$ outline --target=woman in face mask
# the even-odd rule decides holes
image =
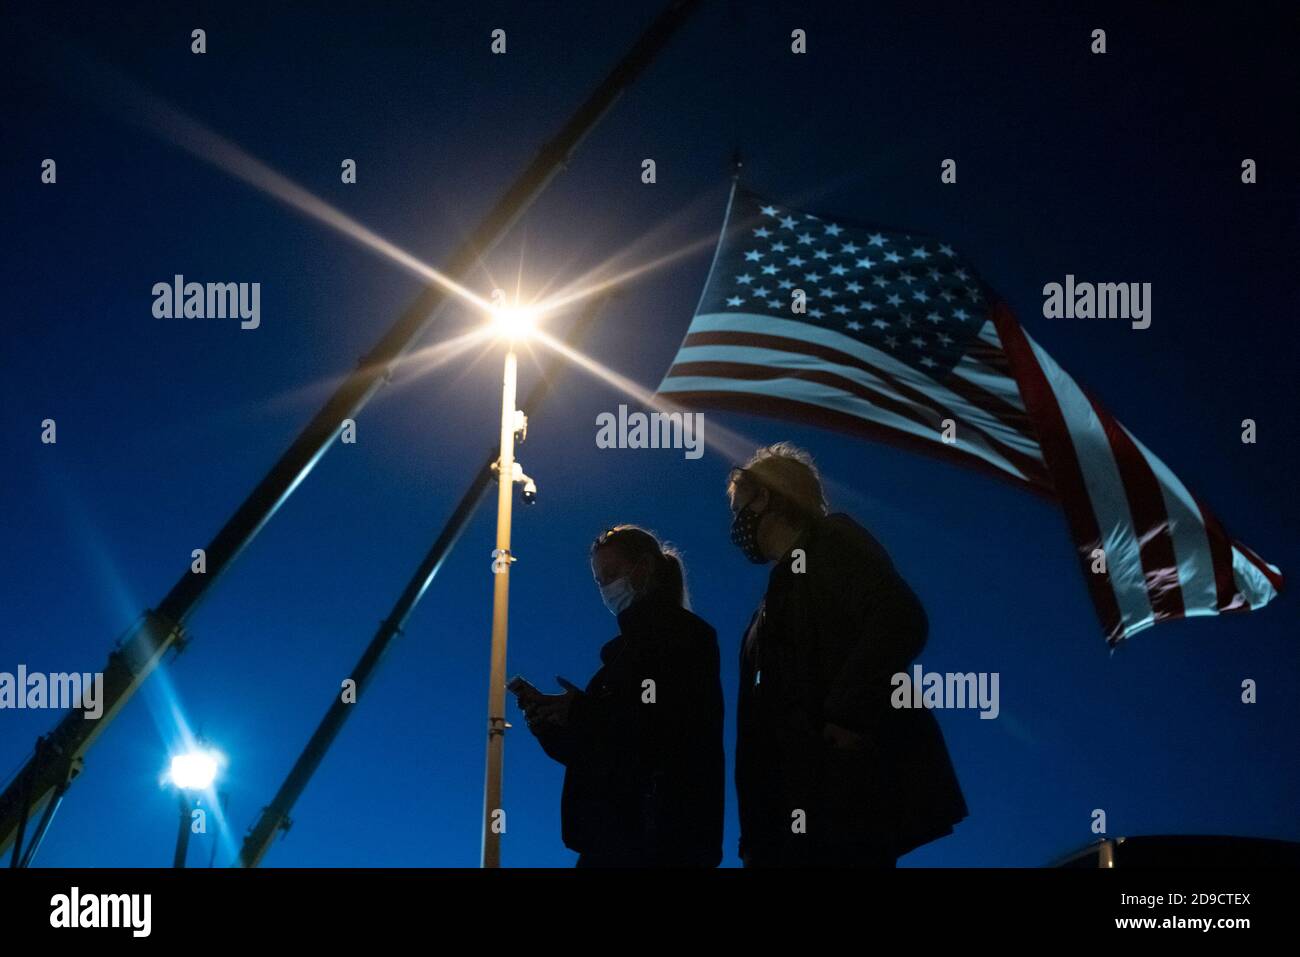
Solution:
[[[927,641],[928,619],[919,599],[894,566],[882,544],[847,514],[829,514],[820,476],[809,454],[786,442],[757,450],[746,466],[730,471],[727,487],[732,513],[731,540],[751,563],[773,565],[765,594],[742,639],[737,704],[735,765],[742,862],[753,867],[893,867],[900,855],[945,835],[968,813],[940,728],[929,709],[900,709],[894,701],[892,676],[906,672]],[[798,809],[807,825],[802,832],[791,831],[791,816]]]
[[[563,842],[579,854],[578,866],[716,866],[721,859],[724,794],[723,707],[716,632],[688,609],[683,567],[679,555],[641,527],[621,524],[600,535],[591,547],[592,574],[605,607],[617,618],[620,633],[601,648],[601,666],[581,693],[572,688],[561,695],[519,698],[529,727],[548,755],[566,766],[561,808]]]

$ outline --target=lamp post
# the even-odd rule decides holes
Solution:
[[[207,791],[213,787],[222,759],[217,752],[202,748],[196,748],[172,757],[167,775],[167,779],[175,789],[178,797],[180,817],[173,868],[185,868],[191,825],[191,807],[193,794]]]
[[[504,739],[506,729],[505,710],[506,657],[510,566],[515,559],[510,551],[513,490],[515,482],[523,483],[525,503],[532,503],[536,494],[536,484],[525,475],[514,457],[515,434],[526,435],[527,420],[523,412],[516,408],[517,362],[515,341],[526,336],[531,328],[534,317],[528,309],[499,307],[493,311],[494,324],[507,345],[503,377],[499,456],[496,464],[498,492],[498,511],[495,549],[492,554],[492,570],[494,577],[487,745],[481,867],[497,869],[500,865],[500,838],[504,824],[504,813],[501,806]]]
[[[187,793],[178,789],[177,793],[179,810],[178,831],[173,864],[173,868],[183,869],[186,865],[190,828],[190,798]]]

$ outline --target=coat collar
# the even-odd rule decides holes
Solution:
[[[675,608],[674,604],[659,590],[639,597],[617,617],[622,636],[633,637],[651,630],[655,622],[660,620]]]

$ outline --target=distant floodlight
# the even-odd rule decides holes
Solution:
[[[172,757],[168,775],[170,782],[179,789],[187,791],[201,791],[211,787],[218,773],[220,763],[219,754],[209,750],[197,750]]]

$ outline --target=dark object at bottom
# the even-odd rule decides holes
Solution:
[[[860,868],[871,869],[896,867],[897,856],[894,852],[873,847],[848,844],[843,846],[814,848],[804,853],[793,855],[788,852],[750,856],[745,861],[745,868]]]
[[[1056,860],[1051,866],[1070,868],[1147,868],[1151,867],[1300,868],[1300,843],[1273,839],[1216,835],[1148,835],[1104,839]]]
[[[643,857],[633,854],[615,854],[581,853],[578,858],[575,867],[580,868],[647,868],[668,866],[672,867],[677,865],[669,865],[657,864]],[[715,865],[707,864],[700,864],[695,866],[701,869],[710,868]]]

